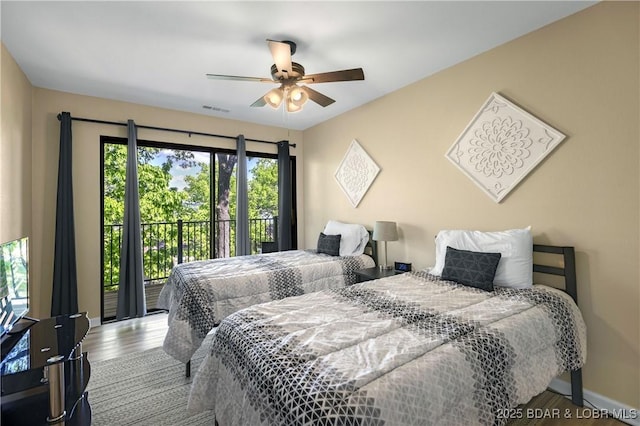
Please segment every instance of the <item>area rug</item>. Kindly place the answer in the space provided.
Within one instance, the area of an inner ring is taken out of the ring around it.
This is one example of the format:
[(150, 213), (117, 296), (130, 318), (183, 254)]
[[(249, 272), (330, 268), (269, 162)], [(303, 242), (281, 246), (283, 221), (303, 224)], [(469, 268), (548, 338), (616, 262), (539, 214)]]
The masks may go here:
[(214, 416), (212, 411), (189, 416), (187, 412), (187, 400), (191, 382), (209, 346), (211, 336), (208, 336), (192, 358), (192, 378), (185, 378), (185, 365), (170, 357), (160, 347), (116, 358), (91, 363), (91, 375), (88, 387), (88, 397), (92, 412), (92, 426), (162, 425), (214, 425)]
[[(133, 425), (152, 426), (161, 425), (184, 426), (215, 425), (214, 413), (210, 411), (191, 416), (187, 413), (187, 400), (192, 378), (185, 378), (185, 366), (165, 353), (161, 347), (148, 350), (108, 360), (91, 362), (91, 375), (88, 387), (88, 396), (92, 411), (92, 426), (129, 426)], [(530, 403), (512, 411), (526, 413), (529, 408), (538, 409), (540, 413), (552, 412), (557, 409), (559, 413), (566, 413), (568, 409), (574, 412), (577, 408), (565, 397), (547, 391), (533, 399)], [(525, 418), (510, 420), (506, 426), (532, 426), (556, 424), (554, 420)], [(192, 358), (192, 376), (196, 373), (213, 336), (209, 335)], [(606, 424), (622, 424), (613, 419), (608, 419)]]

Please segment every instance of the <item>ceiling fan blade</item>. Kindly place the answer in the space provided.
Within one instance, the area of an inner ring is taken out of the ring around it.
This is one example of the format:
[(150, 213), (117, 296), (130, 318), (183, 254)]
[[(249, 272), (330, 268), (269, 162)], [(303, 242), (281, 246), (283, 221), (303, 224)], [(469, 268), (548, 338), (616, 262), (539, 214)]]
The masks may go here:
[(338, 71), (328, 72), (316, 74), (305, 75), (300, 81), (304, 81), (306, 83), (315, 83), (334, 82), (345, 81), (364, 80), (364, 73), (362, 68), (351, 69)]
[(264, 98), (264, 96), (262, 96), (252, 104), (249, 106), (254, 107), (262, 107), (266, 105), (266, 101)]
[(311, 100), (323, 107), (325, 107), (335, 102), (335, 100), (325, 95), (306, 86), (301, 86), (302, 90), (306, 92), (310, 100)]
[[(276, 66), (279, 72), (283, 73), (292, 74), (291, 46), (289, 44), (273, 40), (267, 39), (268, 44)], [(289, 78), (286, 75), (285, 78)]]
[(240, 81), (263, 82), (274, 83), (274, 80), (270, 78), (248, 77), (227, 75), (212, 74), (206, 74), (207, 78), (211, 79), (224, 80)]

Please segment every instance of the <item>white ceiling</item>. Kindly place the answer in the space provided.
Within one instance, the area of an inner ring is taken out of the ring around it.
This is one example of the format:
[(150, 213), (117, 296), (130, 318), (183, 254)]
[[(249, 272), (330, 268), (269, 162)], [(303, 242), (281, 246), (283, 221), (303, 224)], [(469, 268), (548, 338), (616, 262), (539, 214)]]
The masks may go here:
[[(131, 2), (111, 1), (100, 2), (4, 1), (0, 3), (2, 41), (34, 86), (51, 89), (299, 130), (303, 130), (594, 4), (583, 1), (504, 1), (320, 2), (292, 1), (288, 2), (152, 1)], [(269, 107), (253, 108), (248, 106), (277, 84), (212, 80), (205, 78), (206, 73), (226, 74), (269, 78), (272, 61), (266, 38), (296, 41), (298, 48), (293, 60), (303, 65), (308, 74), (360, 67), (364, 69), (365, 81), (314, 84), (313, 88), (337, 101), (325, 109), (309, 101), (301, 112), (289, 114)]]

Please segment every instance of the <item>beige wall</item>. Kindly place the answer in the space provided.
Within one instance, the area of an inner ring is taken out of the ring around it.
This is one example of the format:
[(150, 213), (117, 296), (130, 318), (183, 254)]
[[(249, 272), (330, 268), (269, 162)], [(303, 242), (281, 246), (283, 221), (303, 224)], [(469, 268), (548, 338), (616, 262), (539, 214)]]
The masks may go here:
[[(304, 132), (305, 146), (305, 192), (310, 195), (304, 199), (306, 246), (312, 245), (327, 219), (335, 219), (372, 225), (377, 219), (398, 221), (401, 240), (388, 244), (389, 260), (409, 261), (419, 268), (434, 264), (434, 236), (440, 229), (453, 228), (496, 230), (532, 225), (535, 242), (576, 246), (580, 306), (588, 327), (588, 362), (583, 374), (586, 388), (635, 407), (640, 407), (639, 226), (639, 113), (639, 4), (605, 2), (471, 59)], [(497, 205), (443, 156), (490, 94), (495, 90), (568, 136), (518, 187)], [(382, 170), (357, 208), (352, 208), (332, 176), (353, 138), (357, 139)]]
[(30, 235), (31, 231), (31, 122), (32, 88), (28, 80), (4, 46), (0, 43), (0, 99), (0, 242), (4, 242)]
[[(35, 315), (46, 318), (50, 312), (52, 274), (59, 139), (59, 122), (56, 115), (63, 111), (69, 111), (73, 116), (120, 122), (132, 119), (141, 125), (165, 127), (234, 136), (242, 133), (247, 138), (275, 141), (286, 139), (298, 145), (290, 152), (297, 157), (299, 196), (302, 200), (302, 132), (174, 111), (42, 89), (34, 87), (33, 128), (33, 243), (31, 249)], [(99, 318), (101, 282), (100, 269), (100, 135), (126, 137), (126, 127), (103, 125), (74, 121), (72, 125), (73, 145), (73, 177), (79, 309), (88, 312), (90, 318)], [(139, 129), (137, 134), (140, 139), (197, 145), (235, 148), (235, 142), (230, 140), (180, 134)], [(276, 153), (276, 146), (247, 141), (247, 151)]]

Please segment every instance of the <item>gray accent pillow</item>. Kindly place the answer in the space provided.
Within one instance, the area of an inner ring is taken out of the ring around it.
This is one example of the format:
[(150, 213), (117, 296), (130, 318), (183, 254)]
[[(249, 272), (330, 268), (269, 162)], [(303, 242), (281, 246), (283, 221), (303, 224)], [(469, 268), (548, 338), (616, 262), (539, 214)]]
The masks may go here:
[(339, 256), (341, 236), (341, 234), (331, 235), (327, 235), (321, 232), (318, 239), (317, 248), (317, 253), (323, 253), (328, 254), (334, 256)]
[(443, 279), (455, 282), (487, 291), (493, 291), (493, 283), (499, 261), (501, 257), (501, 253), (476, 252), (465, 250), (460, 250), (447, 246), (444, 266), (442, 274)]

